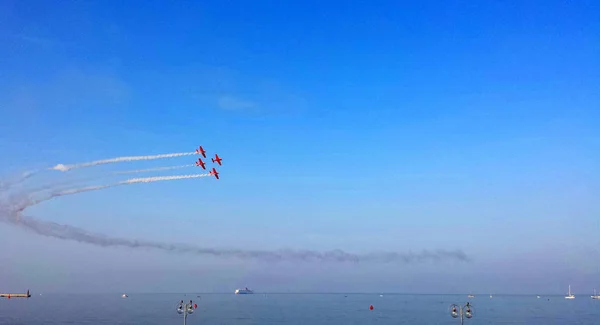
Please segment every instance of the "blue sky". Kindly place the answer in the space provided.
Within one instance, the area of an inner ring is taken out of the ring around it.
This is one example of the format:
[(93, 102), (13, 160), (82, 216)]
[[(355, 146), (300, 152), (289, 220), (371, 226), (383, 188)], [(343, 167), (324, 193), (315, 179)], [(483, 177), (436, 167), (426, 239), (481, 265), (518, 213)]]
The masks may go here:
[[(0, 163), (3, 176), (47, 166), (123, 156), (192, 151), (199, 144), (222, 157), (221, 180), (202, 179), (127, 186), (55, 199), (27, 210), (30, 215), (115, 236), (173, 241), (218, 247), (340, 249), (356, 252), (379, 250), (461, 249), (475, 259), (468, 265), (450, 262), (443, 271), (474, 279), (470, 288), (431, 281), (443, 274), (439, 265), (375, 265), (323, 268), (318, 265), (274, 265), (166, 255), (162, 253), (100, 248), (39, 237), (3, 223), (0, 229), (0, 244), (14, 248), (0, 253), (10, 266), (0, 276), (17, 289), (33, 285), (48, 291), (89, 290), (180, 291), (189, 284), (161, 278), (178, 273), (179, 265), (217, 281), (199, 280), (193, 289), (223, 291), (243, 285), (266, 290), (390, 290), (420, 292), (452, 291), (563, 292), (569, 283), (584, 291), (599, 286), (600, 184), (600, 91), (599, 4), (593, 1), (461, 2), (420, 1), (417, 5), (383, 1), (275, 3), (267, 1), (170, 2), (102, 1), (78, 3), (3, 1), (0, 5)], [(123, 164), (73, 171), (73, 175), (193, 163), (191, 157)], [(110, 276), (91, 283), (81, 281), (100, 270), (139, 280), (120, 283)], [(30, 179), (29, 184), (63, 177), (58, 171)], [(47, 269), (42, 274), (16, 271), (31, 265)], [(193, 168), (156, 175), (195, 173)], [(96, 180), (95, 184), (111, 183), (114, 179)]]

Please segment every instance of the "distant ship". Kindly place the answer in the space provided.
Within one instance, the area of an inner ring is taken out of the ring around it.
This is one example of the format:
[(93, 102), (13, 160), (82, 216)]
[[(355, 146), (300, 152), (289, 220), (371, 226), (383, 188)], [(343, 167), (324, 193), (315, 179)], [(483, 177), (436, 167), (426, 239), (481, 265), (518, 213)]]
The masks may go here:
[(122, 294), (122, 298), (126, 298), (129, 296), (126, 294)]
[(5, 297), (9, 299), (12, 297), (13, 298), (30, 298), (31, 296), (31, 295), (28, 289), (27, 292), (25, 294), (19, 293), (0, 293), (0, 297)]
[(596, 290), (595, 288), (594, 290), (594, 295), (591, 296), (591, 298), (596, 300), (600, 300), (600, 295), (597, 295)]
[(471, 294), (470, 295), (469, 293), (468, 298), (474, 298), (475, 296)]
[(564, 299), (575, 299), (575, 297), (571, 292), (571, 288), (569, 284), (568, 295), (564, 297), (566, 298)]
[(245, 289), (237, 289), (235, 290), (235, 294), (253, 294), (254, 292), (246, 287)]

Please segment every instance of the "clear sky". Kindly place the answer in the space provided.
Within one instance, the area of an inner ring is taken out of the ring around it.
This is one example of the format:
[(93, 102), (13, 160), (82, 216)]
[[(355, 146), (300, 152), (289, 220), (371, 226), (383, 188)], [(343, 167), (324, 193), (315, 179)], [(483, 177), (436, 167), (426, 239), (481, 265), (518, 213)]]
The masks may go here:
[[(25, 170), (113, 157), (193, 151), (198, 145), (224, 158), (219, 181), (209, 178), (133, 185), (57, 198), (25, 210), (28, 215), (113, 236), (215, 247), (273, 250), (287, 248), (357, 252), (460, 249), (473, 259), (468, 263), (453, 261), (419, 264), (328, 264), (292, 262), (274, 264), (120, 248), (106, 248), (42, 237), (6, 223), (0, 223), (0, 290), (69, 291), (231, 291), (244, 285), (260, 291), (346, 291), (563, 293), (571, 283), (574, 293), (584, 293), (600, 287), (600, 88), (600, 3), (593, 1), (418, 1), (411, 4), (394, 1), (118, 1), (56, 2), (0, 1), (0, 174), (9, 178)], [(109, 165), (69, 172), (79, 178), (111, 171), (191, 164), (197, 156)], [(65, 178), (65, 173), (49, 171), (28, 179), (26, 185)], [(197, 173), (199, 169), (189, 168), (132, 177)], [(112, 183), (117, 177), (88, 182), (95, 185)]]

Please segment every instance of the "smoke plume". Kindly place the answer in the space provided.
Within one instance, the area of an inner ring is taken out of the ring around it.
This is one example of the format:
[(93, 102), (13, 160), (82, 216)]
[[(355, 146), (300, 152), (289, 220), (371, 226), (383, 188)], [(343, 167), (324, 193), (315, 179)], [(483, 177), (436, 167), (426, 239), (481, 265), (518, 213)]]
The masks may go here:
[(135, 170), (123, 171), (110, 173), (113, 175), (131, 174), (138, 173), (161, 171), (179, 169), (191, 167), (192, 167), (196, 166), (193, 164), (189, 164), (187, 165), (171, 166), (165, 167), (161, 167), (145, 169)]
[[(268, 261), (298, 260), (305, 261), (352, 262), (377, 262), (416, 263), (430, 261), (452, 260), (459, 261), (469, 261), (468, 256), (460, 250), (456, 251), (441, 250), (412, 253), (383, 252), (362, 254), (357, 254), (336, 250), (322, 252), (307, 250), (279, 250), (275, 251), (257, 250), (208, 248), (182, 244), (170, 244), (152, 241), (134, 240), (107, 236), (90, 232), (76, 227), (38, 220), (32, 217), (23, 215), (23, 211), (27, 208), (56, 197), (100, 190), (123, 185), (205, 177), (213, 174), (200, 174), (134, 178), (107, 185), (90, 186), (64, 190), (52, 190), (51, 186), (45, 186), (50, 192), (40, 198), (34, 198), (32, 192), (9, 196), (5, 199), (0, 198), (0, 220), (26, 229), (39, 235), (91, 244), (106, 247), (112, 246), (121, 247), (151, 249), (168, 252), (184, 253), (196, 255), (224, 257), (246, 259), (256, 259)], [(50, 169), (65, 171), (77, 168), (89, 167), (104, 164), (128, 161), (157, 159), (192, 155), (196, 153), (176, 153), (163, 155), (122, 157), (72, 165), (58, 165)], [(160, 170), (183, 168), (190, 165), (183, 166), (161, 167)], [(149, 171), (156, 171), (157, 169), (149, 170), (134, 170), (129, 173)], [(34, 174), (23, 176), (29, 178)]]
[(188, 179), (205, 177), (213, 175), (209, 173), (204, 174), (179, 175), (173, 176), (158, 176), (142, 178), (136, 178), (118, 182), (113, 184), (105, 185), (91, 186), (60, 191), (56, 191), (52, 192), (46, 196), (38, 199), (27, 202), (23, 205), (21, 205), (15, 210), (22, 211), (26, 208), (60, 196), (71, 195), (86, 192), (100, 190), (118, 186), (140, 183), (147, 183), (161, 181)]
[(188, 152), (186, 153), (177, 153), (154, 155), (142, 156), (138, 156), (120, 157), (102, 160), (99, 160), (85, 163), (66, 165), (62, 164), (58, 164), (49, 170), (68, 171), (74, 169), (89, 167), (106, 164), (125, 162), (137, 161), (144, 160), (150, 160), (170, 158), (185, 156), (194, 155), (198, 153), (192, 152)]
[[(186, 168), (195, 166), (193, 163), (188, 165), (183, 165), (162, 167), (143, 169), (136, 170), (120, 171), (97, 175), (76, 179), (66, 180), (68, 181), (55, 182), (37, 187), (29, 189), (23, 192), (31, 194), (44, 191), (63, 186), (72, 185), (76, 183), (86, 182), (103, 178), (110, 176), (141, 173), (161, 171), (171, 170), (178, 169)], [(2, 183), (0, 183), (0, 190), (2, 190)]]
[(35, 175), (38, 171), (27, 171), (29, 172), (24, 172), (19, 178), (13, 181), (0, 181), (0, 191), (4, 191), (9, 189), (12, 187), (21, 183)]
[(143, 248), (163, 251), (198, 255), (245, 259), (257, 259), (272, 262), (290, 260), (336, 262), (397, 262), (406, 263), (425, 262), (429, 260), (438, 261), (447, 259), (464, 261), (468, 261), (468, 257), (461, 251), (450, 251), (440, 250), (432, 252), (426, 251), (417, 254), (411, 253), (404, 254), (396, 253), (381, 253), (357, 254), (348, 253), (341, 250), (322, 252), (307, 250), (282, 250), (276, 251), (229, 249), (205, 248), (182, 244), (169, 244), (157, 242), (132, 240), (107, 236), (91, 233), (79, 228), (50, 222), (45, 222), (29, 217), (23, 216), (18, 224), (40, 235), (66, 240), (72, 240), (107, 247), (116, 246), (132, 248)]

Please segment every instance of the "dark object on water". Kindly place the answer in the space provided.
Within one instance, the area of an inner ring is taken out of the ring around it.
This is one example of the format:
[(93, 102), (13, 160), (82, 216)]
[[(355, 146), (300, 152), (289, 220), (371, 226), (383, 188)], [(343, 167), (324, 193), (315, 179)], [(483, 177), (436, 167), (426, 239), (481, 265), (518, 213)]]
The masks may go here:
[(28, 289), (27, 292), (25, 294), (17, 293), (0, 293), (0, 297), (5, 297), (9, 299), (12, 298), (30, 298), (31, 296), (31, 295)]

